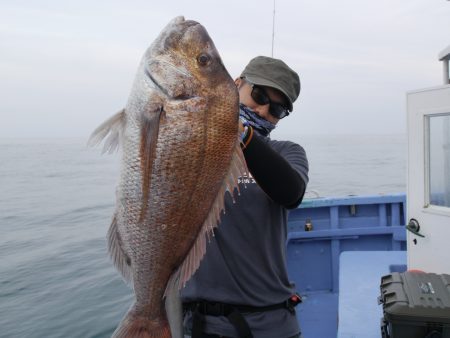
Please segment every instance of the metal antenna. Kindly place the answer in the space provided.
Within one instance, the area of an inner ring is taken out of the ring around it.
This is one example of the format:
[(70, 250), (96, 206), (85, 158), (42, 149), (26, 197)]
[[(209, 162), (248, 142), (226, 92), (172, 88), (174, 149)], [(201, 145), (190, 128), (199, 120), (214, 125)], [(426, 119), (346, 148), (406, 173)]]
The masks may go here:
[(273, 58), (274, 44), (274, 40), (275, 24), (275, 0), (273, 2), (273, 18), (272, 35), (272, 51), (271, 55)]

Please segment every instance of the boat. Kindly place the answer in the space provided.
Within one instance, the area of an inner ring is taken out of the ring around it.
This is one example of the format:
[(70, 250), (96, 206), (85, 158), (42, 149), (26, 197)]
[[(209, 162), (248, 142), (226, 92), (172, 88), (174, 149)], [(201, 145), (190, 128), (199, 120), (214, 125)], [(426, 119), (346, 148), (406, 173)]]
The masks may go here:
[(392, 273), (413, 270), (443, 274), (450, 274), (450, 247), (448, 243), (450, 232), (450, 84), (449, 73), (450, 45), (437, 55), (443, 66), (443, 84), (435, 87), (415, 90), (406, 93), (408, 137), (407, 192), (403, 194), (314, 198), (305, 199), (300, 207), (290, 212), (288, 223), (288, 235), (286, 243), (289, 276), (304, 301), (297, 307), (297, 315), (304, 338), (369, 338), (382, 336), (382, 306), (378, 303), (381, 277)]

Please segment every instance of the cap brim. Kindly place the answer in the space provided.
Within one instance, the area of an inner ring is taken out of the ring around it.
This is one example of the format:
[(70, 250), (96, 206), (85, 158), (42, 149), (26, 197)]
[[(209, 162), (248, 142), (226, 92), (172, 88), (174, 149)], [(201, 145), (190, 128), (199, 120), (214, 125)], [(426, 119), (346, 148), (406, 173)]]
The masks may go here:
[(275, 89), (279, 91), (284, 94), (284, 95), (288, 101), (288, 108), (291, 113), (293, 109), (293, 105), (288, 95), (282, 88), (272, 81), (256, 76), (245, 74), (245, 78), (250, 82), (256, 85), (270, 87)]

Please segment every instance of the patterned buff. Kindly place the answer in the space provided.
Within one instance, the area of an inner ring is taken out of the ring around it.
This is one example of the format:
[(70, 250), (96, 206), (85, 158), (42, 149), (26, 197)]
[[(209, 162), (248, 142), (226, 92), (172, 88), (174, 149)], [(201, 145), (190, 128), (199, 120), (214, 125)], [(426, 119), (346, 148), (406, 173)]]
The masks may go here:
[(251, 127), (260, 135), (265, 137), (269, 137), (270, 132), (275, 129), (276, 125), (264, 119), (258, 115), (248, 107), (240, 103), (240, 118), (246, 120)]

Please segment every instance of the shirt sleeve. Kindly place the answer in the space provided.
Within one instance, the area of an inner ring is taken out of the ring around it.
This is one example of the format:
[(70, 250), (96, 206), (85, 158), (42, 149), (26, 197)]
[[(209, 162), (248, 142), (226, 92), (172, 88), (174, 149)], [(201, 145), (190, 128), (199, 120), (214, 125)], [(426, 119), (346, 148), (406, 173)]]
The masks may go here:
[(266, 194), (274, 201), (289, 209), (296, 208), (301, 202), (303, 198), (308, 180), (308, 163), (304, 149), (299, 145), (292, 142), (286, 142), (282, 152), (277, 152), (281, 149), (275, 149), (267, 142), (262, 138), (255, 134), (244, 149), (244, 154), (248, 168), (253, 177)]

